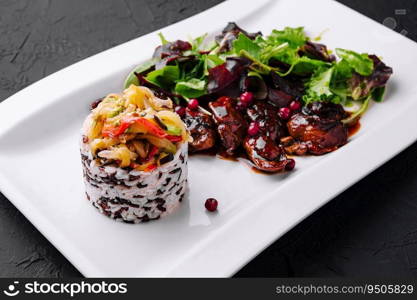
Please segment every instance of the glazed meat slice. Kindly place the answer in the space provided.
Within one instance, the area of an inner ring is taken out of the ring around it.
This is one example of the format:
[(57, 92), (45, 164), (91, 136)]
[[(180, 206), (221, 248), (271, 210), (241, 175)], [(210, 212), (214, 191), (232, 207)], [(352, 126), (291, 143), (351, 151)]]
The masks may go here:
[(285, 170), (291, 170), (294, 166), (294, 160), (287, 158), (284, 151), (282, 147), (268, 137), (263, 135), (261, 135), (254, 137), (246, 136), (244, 143), (244, 147), (248, 156), (256, 168), (263, 171), (268, 172), (277, 172)]
[(247, 115), (250, 122), (254, 121), (258, 123), (260, 129), (260, 133), (268, 137), (273, 141), (278, 141), (285, 133), (285, 127), (283, 127), (281, 122), (278, 116), (278, 108), (264, 101), (256, 101), (252, 106), (247, 109)]
[(226, 97), (221, 97), (217, 100), (209, 103), (209, 107), (213, 113), (213, 117), (215, 122), (217, 126), (217, 130), (223, 145), (229, 155), (232, 155), (237, 148), (241, 145), (246, 134), (247, 126), (246, 121), (241, 113), (235, 109), (233, 99)]
[(282, 124), (278, 116), (278, 108), (264, 101), (256, 101), (252, 106), (247, 109), (247, 117), (250, 122), (255, 122), (259, 125), (259, 130), (256, 136), (249, 136), (245, 138), (244, 147), (249, 158), (257, 169), (267, 172), (278, 172), (286, 169), (292, 169), (288, 167), (295, 162), (287, 159), (283, 148), (279, 144), (280, 139), (285, 133), (285, 128)]
[(298, 113), (292, 116), (287, 124), (288, 131), (291, 137), (280, 139), (287, 153), (301, 155), (307, 152), (317, 155), (324, 154), (335, 150), (347, 142), (347, 130), (341, 121), (348, 116), (341, 105), (328, 102), (314, 102), (304, 107), (301, 113)]
[(195, 152), (209, 149), (215, 145), (216, 139), (216, 135), (215, 126), (213, 121), (210, 115), (197, 110), (191, 110), (187, 108), (185, 116), (184, 121), (193, 139), (193, 141), (189, 143), (189, 148), (190, 152)]
[(324, 154), (335, 150), (347, 142), (347, 130), (340, 120), (336, 119), (336, 115), (332, 118), (325, 118), (318, 115), (308, 115), (304, 113), (297, 113), (291, 117), (287, 125), (289, 134), (296, 140), (302, 143), (304, 143), (310, 153), (318, 155)]
[(296, 140), (291, 136), (288, 136), (281, 138), (280, 143), (284, 149), (287, 154), (293, 155), (297, 155), (301, 156), (306, 154), (308, 152), (308, 148), (306, 143)]

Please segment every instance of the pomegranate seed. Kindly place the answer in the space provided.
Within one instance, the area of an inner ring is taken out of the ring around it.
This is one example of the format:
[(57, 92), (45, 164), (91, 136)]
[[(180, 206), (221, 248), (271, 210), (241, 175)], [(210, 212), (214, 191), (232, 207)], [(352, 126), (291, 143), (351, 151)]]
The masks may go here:
[(176, 106), (175, 108), (175, 112), (181, 117), (183, 117), (184, 116), (186, 111), (184, 107), (180, 106)]
[(287, 107), (284, 107), (280, 109), (278, 113), (280, 118), (284, 120), (288, 120), (289, 119), (291, 114), (291, 110)]
[(190, 99), (188, 103), (188, 108), (192, 110), (196, 110), (198, 108), (199, 104), (198, 100), (194, 98), (192, 99)]
[(248, 128), (248, 135), (253, 136), (257, 135), (260, 129), (259, 124), (256, 122), (251, 122)]
[(298, 111), (301, 107), (301, 103), (299, 101), (295, 100), (291, 102), (289, 106), (290, 110), (293, 111)]
[(286, 166), (285, 164), (285, 170), (290, 171), (294, 169), (295, 165), (295, 161), (294, 159), (290, 159), (287, 162)]
[(216, 199), (212, 198), (208, 198), (205, 202), (205, 207), (208, 211), (213, 212), (217, 210), (218, 205), (218, 201)]
[(248, 105), (252, 102), (253, 98), (253, 93), (249, 92), (245, 92), (240, 95), (240, 101), (247, 105)]

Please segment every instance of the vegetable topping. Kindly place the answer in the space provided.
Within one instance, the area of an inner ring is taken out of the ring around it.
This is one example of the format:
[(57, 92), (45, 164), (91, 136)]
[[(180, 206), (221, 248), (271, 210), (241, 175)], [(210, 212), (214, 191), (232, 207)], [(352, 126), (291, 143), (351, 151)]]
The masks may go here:
[(171, 161), (179, 146), (183, 143), (189, 141), (189, 136), (184, 124), (178, 115), (172, 111), (174, 105), (170, 99), (159, 99), (148, 87), (136, 86), (132, 84), (120, 94), (110, 94), (100, 101), (92, 111), (91, 115), (88, 119), (86, 136), (83, 141), (88, 142), (93, 156), (103, 164), (114, 163), (123, 168), (128, 167), (141, 171), (150, 171), (162, 164)]

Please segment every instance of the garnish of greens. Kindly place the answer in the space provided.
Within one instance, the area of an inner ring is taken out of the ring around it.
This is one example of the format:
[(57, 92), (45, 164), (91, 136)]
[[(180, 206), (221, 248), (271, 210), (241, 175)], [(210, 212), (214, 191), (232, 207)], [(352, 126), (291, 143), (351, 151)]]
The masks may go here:
[(285, 81), (290, 83), (294, 80), (302, 83), (298, 93), (292, 93), (296, 98), (302, 101), (304, 105), (317, 101), (328, 101), (348, 107), (359, 107), (344, 123), (349, 124), (365, 112), (370, 100), (382, 102), (386, 83), (393, 70), (388, 67), (376, 56), (344, 49), (336, 48), (334, 56), (324, 45), (313, 42), (305, 33), (303, 27), (292, 28), (288, 26), (281, 30), (273, 30), (270, 34), (265, 36), (260, 33), (249, 33), (240, 28), (234, 23), (229, 23), (222, 33), (211, 40), (205, 35), (186, 41), (177, 40), (170, 42), (160, 33), (161, 45), (157, 47), (151, 59), (136, 67), (128, 76), (124, 85), (126, 89), (130, 84), (145, 85), (170, 97), (178, 103), (193, 98), (211, 99), (222, 94), (233, 94), (237, 81), (244, 77), (255, 78), (251, 87), (259, 99), (266, 98), (265, 82)]

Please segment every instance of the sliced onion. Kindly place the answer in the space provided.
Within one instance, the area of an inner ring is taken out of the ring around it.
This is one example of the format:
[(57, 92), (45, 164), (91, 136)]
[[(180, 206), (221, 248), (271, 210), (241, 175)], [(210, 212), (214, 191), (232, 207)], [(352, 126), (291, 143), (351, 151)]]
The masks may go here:
[(160, 138), (150, 135), (144, 135), (140, 137), (146, 139), (152, 144), (160, 149), (163, 149), (171, 153), (176, 153), (177, 149), (175, 145), (171, 142), (168, 140), (164, 138)]

